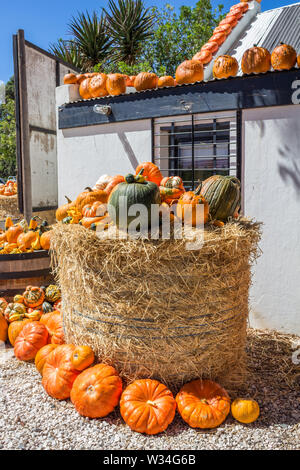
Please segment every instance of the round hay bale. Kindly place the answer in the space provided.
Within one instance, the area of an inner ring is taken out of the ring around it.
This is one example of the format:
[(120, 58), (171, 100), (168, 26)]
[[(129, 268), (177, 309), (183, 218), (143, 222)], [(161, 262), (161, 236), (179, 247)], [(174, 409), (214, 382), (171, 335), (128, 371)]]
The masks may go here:
[(131, 380), (143, 377), (155, 378), (171, 386), (179, 386), (183, 383), (198, 377), (212, 378), (227, 386), (237, 386), (243, 383), (245, 376), (245, 347), (248, 312), (248, 292), (251, 280), (250, 268), (258, 253), (258, 242), (260, 238), (260, 224), (245, 220), (226, 224), (223, 228), (211, 227), (200, 232), (204, 237), (203, 247), (196, 250), (187, 250), (186, 239), (156, 240), (113, 239), (100, 237), (78, 225), (56, 225), (53, 230), (52, 245), (52, 259), (56, 269), (57, 279), (62, 289), (64, 326), (66, 341), (77, 344), (86, 344), (93, 348), (99, 360), (114, 365), (125, 379)]

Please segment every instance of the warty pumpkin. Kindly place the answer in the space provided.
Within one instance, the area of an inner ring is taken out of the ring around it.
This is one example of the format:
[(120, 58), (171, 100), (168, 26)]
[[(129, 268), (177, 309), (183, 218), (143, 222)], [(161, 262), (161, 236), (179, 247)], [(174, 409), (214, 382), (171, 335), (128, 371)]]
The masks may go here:
[(122, 381), (117, 372), (113, 367), (103, 364), (98, 364), (95, 366), (85, 370), (75, 379), (70, 396), (71, 400), (79, 414), (91, 418), (100, 418), (106, 416), (114, 410), (118, 403), (122, 390)]
[(175, 79), (178, 84), (188, 84), (197, 82), (203, 80), (204, 76), (203, 64), (201, 62), (193, 60), (186, 60), (177, 67), (176, 72)]
[(27, 286), (27, 287), (24, 293), (23, 292), (24, 303), (26, 306), (32, 308), (41, 306), (43, 304), (45, 297), (45, 293), (43, 289), (39, 287)]
[(296, 64), (297, 60), (297, 54), (295, 50), (292, 46), (282, 43), (274, 49), (271, 55), (271, 64), (274, 70), (289, 70), (293, 68)]
[(213, 76), (220, 79), (232, 77), (236, 76), (238, 72), (238, 64), (237, 60), (233, 57), (228, 55), (221, 55), (215, 59), (213, 67)]
[(136, 169), (136, 175), (137, 175), (143, 170), (142, 176), (148, 181), (156, 183), (159, 187), (161, 181), (163, 177), (158, 166), (151, 162), (144, 162), (140, 164), (139, 164)]
[(261, 73), (265, 73), (270, 70), (271, 66), (271, 56), (268, 50), (262, 47), (258, 47), (255, 44), (253, 48), (247, 49), (244, 53), (242, 57), (241, 66), (243, 74), (250, 74), (254, 73), (257, 74)]
[(160, 188), (160, 191), (161, 201), (170, 204), (175, 200), (180, 198), (180, 197), (185, 191), (182, 180), (181, 178), (177, 176), (172, 176), (174, 177), (166, 177), (161, 180), (159, 190)]
[(120, 410), (122, 417), (127, 425), (133, 430), (141, 433), (145, 433), (150, 435), (157, 434), (166, 430), (169, 425), (173, 420), (175, 415), (176, 405), (172, 392), (164, 385), (156, 380), (148, 379), (141, 379), (129, 384), (122, 394), (120, 402)]
[(16, 321), (18, 321), (24, 319), (26, 311), (26, 309), (25, 305), (18, 303), (9, 303), (6, 308), (4, 312), (4, 315), (6, 319), (9, 323)]
[(5, 318), (1, 312), (0, 315), (0, 346), (1, 344), (1, 343), (6, 341), (8, 337), (8, 324)]
[(103, 97), (108, 95), (108, 92), (106, 88), (107, 75), (103, 73), (99, 73), (99, 74), (91, 78), (89, 82), (89, 92), (92, 98)]
[(212, 219), (227, 221), (228, 217), (232, 217), (239, 208), (241, 203), (240, 181), (236, 177), (232, 176), (214, 175), (202, 182), (201, 193), (200, 193), (207, 201), (209, 205), (209, 211)]
[(60, 299), (61, 297), (61, 293), (60, 288), (56, 285), (52, 285), (52, 284), (48, 286), (45, 291), (45, 297), (46, 301), (53, 303)]
[(37, 321), (34, 321), (29, 323), (24, 326), (16, 339), (14, 347), (14, 351), (15, 355), (19, 360), (28, 361), (34, 359), (39, 349), (46, 345), (48, 340), (48, 331), (44, 325)]
[[(143, 205), (147, 210), (147, 214), (141, 213), (140, 218), (144, 229), (145, 228), (151, 225), (151, 204), (160, 204), (161, 200), (160, 197), (159, 188), (156, 183), (142, 179), (140, 174), (135, 176), (130, 174), (125, 177), (125, 182), (117, 185), (110, 194), (108, 202), (108, 213), (114, 223), (122, 230), (128, 230), (128, 226), (136, 219), (137, 215), (131, 215), (130, 212), (131, 207), (135, 204)], [(142, 169), (140, 173), (144, 172)], [(120, 201), (122, 201), (122, 207), (120, 202)]]
[(178, 411), (185, 422), (187, 422), (191, 427), (204, 429), (217, 427), (225, 420), (230, 410), (230, 398), (227, 392), (218, 384), (210, 380), (202, 380), (198, 379), (190, 382), (184, 385), (176, 396), (176, 400)]
[(76, 346), (69, 344), (67, 345), (61, 345), (54, 349), (47, 357), (43, 369), (43, 373), (42, 384), (45, 390), (51, 397), (59, 400), (63, 400), (69, 398), (73, 384), (76, 378), (81, 373), (74, 368), (71, 362), (71, 356)]
[(157, 87), (158, 79), (157, 75), (153, 73), (147, 72), (140, 72), (136, 77), (134, 83), (134, 87), (135, 87), (137, 91), (139, 91), (156, 88)]
[(113, 74), (109, 74), (107, 77), (106, 83), (106, 87), (108, 94), (113, 96), (117, 96), (126, 92), (126, 79), (124, 75), (117, 73)]
[(43, 369), (46, 361), (49, 355), (54, 349), (58, 347), (58, 345), (54, 344), (48, 344), (44, 346), (43, 346), (38, 352), (35, 357), (35, 365), (40, 374), (43, 375)]
[[(201, 195), (201, 191), (202, 185), (200, 184), (195, 191), (188, 191), (182, 194), (179, 199), (176, 208), (176, 214), (178, 218), (188, 225), (192, 225), (194, 227), (200, 224), (204, 224), (208, 222), (209, 214), (209, 206), (208, 202), (205, 197)], [(202, 216), (197, 210), (197, 206), (203, 206), (203, 211)]]
[(231, 408), (231, 412), (233, 417), (238, 421), (242, 423), (248, 424), (256, 421), (260, 413), (260, 409), (258, 403), (252, 399), (248, 399), (238, 398), (233, 401)]

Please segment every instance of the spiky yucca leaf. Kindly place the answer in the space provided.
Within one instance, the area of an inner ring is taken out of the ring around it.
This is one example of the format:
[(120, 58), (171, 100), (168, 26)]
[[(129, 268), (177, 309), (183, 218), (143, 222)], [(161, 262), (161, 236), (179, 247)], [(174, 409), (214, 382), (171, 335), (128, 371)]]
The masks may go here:
[(112, 53), (112, 61), (117, 62), (123, 61), (129, 65), (133, 65), (143, 46), (143, 42), (152, 36), (152, 30), (154, 23), (154, 17), (149, 8), (145, 9), (142, 0), (119, 0), (116, 2), (113, 0), (109, 0), (108, 4), (110, 11), (103, 10), (106, 15), (108, 26), (108, 30), (113, 40), (114, 45), (114, 49)]
[(55, 43), (50, 45), (49, 50), (52, 54), (64, 61), (83, 71), (87, 71), (85, 58), (81, 54), (77, 45), (72, 41), (68, 41), (60, 39)]

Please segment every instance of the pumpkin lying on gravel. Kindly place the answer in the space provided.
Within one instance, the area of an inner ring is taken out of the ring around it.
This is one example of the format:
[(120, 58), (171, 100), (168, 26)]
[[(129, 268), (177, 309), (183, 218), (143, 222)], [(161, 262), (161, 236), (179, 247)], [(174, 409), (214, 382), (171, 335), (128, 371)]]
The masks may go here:
[(251, 399), (246, 399), (238, 398), (233, 401), (231, 408), (231, 412), (233, 417), (238, 421), (246, 424), (254, 422), (258, 417), (260, 413), (260, 409), (258, 404), (255, 400)]
[(51, 352), (46, 359), (43, 369), (43, 375), (42, 384), (45, 390), (51, 397), (59, 400), (63, 400), (69, 398), (73, 384), (80, 371), (76, 370), (72, 364), (71, 359), (72, 354), (76, 346), (68, 344), (69, 345), (60, 345)]
[(76, 409), (81, 415), (91, 418), (100, 418), (108, 415), (117, 406), (122, 390), (122, 381), (117, 372), (113, 367), (103, 364), (98, 364), (95, 366), (87, 369), (83, 372), (75, 379), (71, 392), (70, 398)]
[(5, 342), (7, 340), (8, 334), (8, 324), (5, 318), (1, 312), (0, 314), (0, 345), (2, 341), (3, 342)]
[(25, 325), (19, 334), (15, 342), (14, 349), (14, 353), (16, 357), (20, 360), (27, 361), (34, 359), (37, 353), (41, 348), (47, 344), (48, 338), (48, 332), (45, 326), (39, 322), (35, 321), (29, 323)]
[(58, 347), (58, 345), (54, 344), (48, 344), (44, 346), (43, 346), (38, 352), (35, 357), (35, 365), (40, 374), (43, 375), (43, 369), (46, 361), (49, 355), (54, 349)]
[(228, 394), (221, 386), (214, 382), (209, 380), (202, 380), (198, 379), (190, 382), (184, 385), (176, 396), (176, 401), (179, 412), (184, 421), (188, 423), (191, 427), (204, 429), (209, 428), (214, 428), (220, 425), (226, 418), (230, 410), (230, 398)]
[(129, 425), (132, 430), (142, 433), (151, 434), (157, 434), (165, 430), (173, 420), (175, 415), (176, 405), (172, 392), (164, 385), (156, 380), (148, 379), (142, 379), (135, 381), (126, 388), (121, 396), (120, 407), (121, 414), (125, 422)]

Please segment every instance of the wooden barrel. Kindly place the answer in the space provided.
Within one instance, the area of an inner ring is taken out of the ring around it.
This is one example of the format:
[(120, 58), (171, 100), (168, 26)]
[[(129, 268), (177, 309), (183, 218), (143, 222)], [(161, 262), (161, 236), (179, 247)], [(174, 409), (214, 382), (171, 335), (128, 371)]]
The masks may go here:
[(0, 256), (0, 297), (4, 297), (10, 299), (15, 295), (24, 291), (27, 285), (33, 285), (37, 286), (46, 285), (52, 282), (53, 280), (50, 267), (50, 258), (46, 250), (40, 250), (31, 253), (9, 254)]

